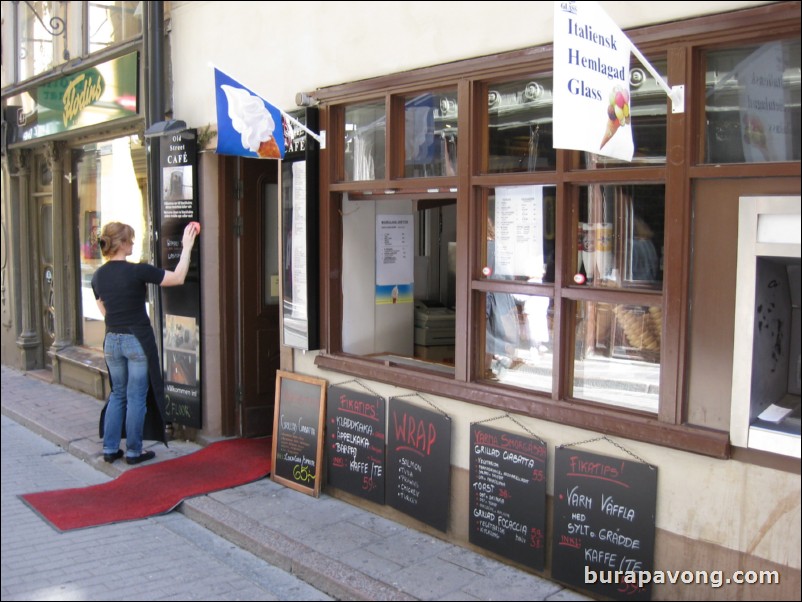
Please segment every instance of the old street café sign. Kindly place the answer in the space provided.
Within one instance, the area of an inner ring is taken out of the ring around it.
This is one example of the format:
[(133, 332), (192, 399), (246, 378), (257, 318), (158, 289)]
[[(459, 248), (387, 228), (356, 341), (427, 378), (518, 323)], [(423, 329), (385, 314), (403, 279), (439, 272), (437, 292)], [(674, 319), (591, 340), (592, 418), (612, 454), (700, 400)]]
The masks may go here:
[[(26, 94), (24, 108), (19, 109), (17, 121), (20, 140), (30, 140), (58, 133), (107, 122), (124, 117), (137, 115), (138, 93), (138, 61), (137, 52), (127, 55), (47, 83)], [(25, 112), (30, 105), (34, 109)]]

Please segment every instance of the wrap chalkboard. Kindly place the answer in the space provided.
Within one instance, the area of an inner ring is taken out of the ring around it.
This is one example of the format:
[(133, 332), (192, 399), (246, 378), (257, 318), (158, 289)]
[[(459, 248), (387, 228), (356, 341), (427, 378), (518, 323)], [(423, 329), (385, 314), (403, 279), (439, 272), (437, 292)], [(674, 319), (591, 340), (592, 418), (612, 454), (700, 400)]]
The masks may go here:
[(543, 441), (499, 430), (477, 423), (470, 426), (470, 497), (469, 542), (537, 570), (543, 570), (545, 563), (546, 481), (547, 446)]
[(272, 476), (273, 480), (310, 495), (318, 496), (320, 489), (320, 469), (322, 464), (325, 405), (326, 380), (277, 370), (275, 414), (274, 419), (272, 457)]
[(444, 532), (447, 530), (450, 483), (451, 421), (448, 416), (410, 404), (397, 398), (391, 398), (389, 408), (387, 458), (387, 501), (388, 505)]
[(552, 577), (567, 584), (617, 600), (650, 600), (652, 587), (648, 584), (639, 587), (638, 572), (653, 570), (657, 475), (657, 468), (651, 465), (559, 447), (555, 455), (553, 550)]
[(327, 481), (331, 486), (383, 505), (385, 497), (385, 398), (355, 392), (345, 388), (331, 386), (328, 391), (327, 410)]

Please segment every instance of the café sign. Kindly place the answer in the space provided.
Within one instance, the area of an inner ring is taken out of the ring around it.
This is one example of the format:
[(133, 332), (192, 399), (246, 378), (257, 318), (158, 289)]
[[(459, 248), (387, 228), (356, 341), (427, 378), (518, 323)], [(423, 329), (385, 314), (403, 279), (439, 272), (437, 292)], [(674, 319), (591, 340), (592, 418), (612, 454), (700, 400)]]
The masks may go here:
[(23, 105), (18, 112), (19, 139), (28, 140), (112, 121), (119, 118), (138, 115), (138, 53), (127, 55), (47, 83), (24, 94)]

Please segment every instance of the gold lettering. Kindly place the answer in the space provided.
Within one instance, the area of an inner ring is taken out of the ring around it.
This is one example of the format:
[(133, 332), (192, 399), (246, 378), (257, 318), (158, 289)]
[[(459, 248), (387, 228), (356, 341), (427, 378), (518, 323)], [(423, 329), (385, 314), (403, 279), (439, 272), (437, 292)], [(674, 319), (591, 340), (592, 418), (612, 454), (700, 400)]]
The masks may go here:
[(69, 84), (64, 93), (62, 98), (64, 107), (63, 117), (64, 125), (67, 126), (76, 118), (81, 111), (96, 101), (100, 99), (104, 88), (102, 77), (100, 75), (95, 81), (92, 77), (82, 73), (75, 77)]

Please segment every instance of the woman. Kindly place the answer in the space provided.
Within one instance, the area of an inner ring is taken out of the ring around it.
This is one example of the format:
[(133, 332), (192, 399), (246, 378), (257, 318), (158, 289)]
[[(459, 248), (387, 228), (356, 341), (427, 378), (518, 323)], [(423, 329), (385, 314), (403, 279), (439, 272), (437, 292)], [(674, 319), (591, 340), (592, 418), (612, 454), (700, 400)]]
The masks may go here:
[(128, 262), (127, 257), (131, 255), (134, 242), (134, 231), (131, 226), (117, 221), (104, 225), (99, 241), (103, 257), (107, 260), (95, 273), (92, 279), (92, 287), (99, 308), (105, 319), (106, 331), (104, 350), (112, 391), (101, 417), (100, 435), (103, 439), (104, 460), (110, 464), (124, 455), (119, 447), (124, 431), (126, 440), (126, 463), (133, 465), (155, 458), (155, 452), (142, 450), (144, 437), (166, 443), (164, 429), (164, 406), (163, 383), (155, 338), (146, 309), (147, 284), (156, 284), (164, 287), (183, 285), (188, 272), (192, 248), (200, 229), (198, 222), (192, 222), (185, 227), (182, 240), (183, 248), (174, 272), (143, 263)]

